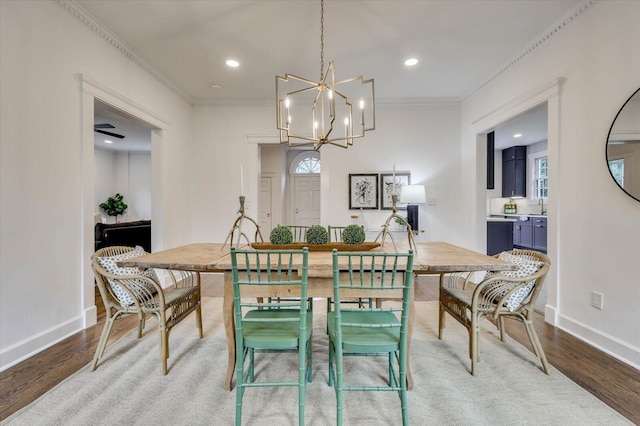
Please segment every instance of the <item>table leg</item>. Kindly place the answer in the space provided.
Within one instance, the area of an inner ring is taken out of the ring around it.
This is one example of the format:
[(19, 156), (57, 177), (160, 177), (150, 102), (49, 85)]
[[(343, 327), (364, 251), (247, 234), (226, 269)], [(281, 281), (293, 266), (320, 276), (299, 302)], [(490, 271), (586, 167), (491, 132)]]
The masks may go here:
[(234, 373), (236, 361), (236, 353), (235, 330), (233, 307), (233, 285), (231, 272), (224, 272), (224, 288), (223, 311), (223, 316), (228, 346), (228, 364), (226, 377), (224, 383), (224, 389), (229, 391), (232, 390), (232, 381)]

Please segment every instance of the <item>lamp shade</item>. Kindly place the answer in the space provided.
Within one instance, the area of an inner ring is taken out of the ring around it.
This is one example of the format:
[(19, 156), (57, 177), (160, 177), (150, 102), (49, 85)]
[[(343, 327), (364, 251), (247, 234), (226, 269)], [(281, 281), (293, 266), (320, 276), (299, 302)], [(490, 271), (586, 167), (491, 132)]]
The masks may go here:
[(426, 193), (424, 185), (405, 185), (401, 187), (400, 198), (400, 203), (413, 204), (419, 204), (426, 203)]

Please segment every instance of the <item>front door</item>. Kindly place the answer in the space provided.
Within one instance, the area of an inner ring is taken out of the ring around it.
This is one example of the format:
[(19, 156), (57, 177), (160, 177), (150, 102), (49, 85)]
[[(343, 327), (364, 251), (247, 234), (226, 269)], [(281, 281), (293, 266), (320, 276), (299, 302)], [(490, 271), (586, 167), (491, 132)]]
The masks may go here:
[(268, 238), (272, 229), (272, 218), (271, 195), (271, 177), (261, 177), (260, 182), (258, 198), (258, 221), (263, 237)]
[(302, 226), (320, 225), (320, 175), (298, 175), (294, 177), (294, 224)]

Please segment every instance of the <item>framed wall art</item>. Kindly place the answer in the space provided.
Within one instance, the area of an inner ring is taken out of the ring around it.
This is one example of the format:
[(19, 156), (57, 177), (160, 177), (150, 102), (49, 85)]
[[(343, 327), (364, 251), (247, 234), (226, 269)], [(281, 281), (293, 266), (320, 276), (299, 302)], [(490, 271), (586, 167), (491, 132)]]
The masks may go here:
[[(392, 172), (387, 174), (381, 174), (380, 185), (381, 208), (388, 210), (392, 209), (392, 199), (391, 197), (393, 193), (393, 176)], [(401, 186), (410, 185), (410, 173), (395, 173), (395, 186), (398, 197), (400, 197)], [(405, 210), (408, 206), (406, 204), (402, 204), (398, 201), (396, 204), (396, 208)]]
[(378, 174), (349, 174), (349, 209), (378, 209)]

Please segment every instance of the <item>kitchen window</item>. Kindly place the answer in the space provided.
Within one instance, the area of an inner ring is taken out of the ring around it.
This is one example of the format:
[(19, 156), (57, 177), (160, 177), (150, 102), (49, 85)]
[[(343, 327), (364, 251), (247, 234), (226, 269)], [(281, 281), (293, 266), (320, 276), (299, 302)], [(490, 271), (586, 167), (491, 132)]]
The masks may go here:
[(546, 153), (539, 153), (533, 158), (532, 165), (532, 190), (531, 192), (533, 200), (546, 199), (548, 195), (548, 158)]

